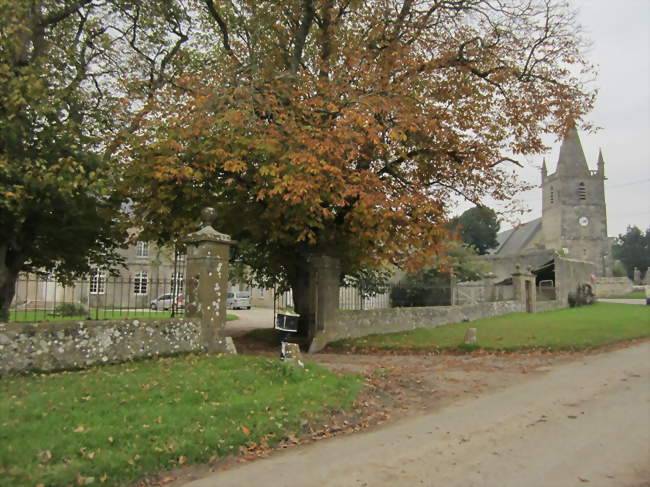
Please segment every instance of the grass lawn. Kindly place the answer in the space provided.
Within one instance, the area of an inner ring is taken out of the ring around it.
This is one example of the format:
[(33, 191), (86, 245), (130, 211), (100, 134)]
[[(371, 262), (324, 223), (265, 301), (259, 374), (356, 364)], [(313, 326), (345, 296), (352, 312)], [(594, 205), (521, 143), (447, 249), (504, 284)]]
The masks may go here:
[[(90, 312), (83, 315), (73, 316), (53, 316), (51, 311), (41, 310), (11, 311), (9, 318), (11, 322), (30, 322), (69, 321), (82, 321), (90, 318), (94, 320), (108, 320), (128, 318), (167, 318), (171, 317), (171, 311), (163, 311), (145, 310), (141, 311), (127, 310), (96, 310), (92, 309)], [(238, 319), (238, 315), (228, 314), (226, 319), (230, 321)]]
[(645, 293), (645, 291), (634, 291), (623, 295), (609, 296), (607, 297), (609, 298), (626, 299), (644, 299), (646, 298)]
[(305, 371), (293, 368), (275, 359), (246, 356), (194, 356), (190, 355), (99, 367), (85, 371), (13, 377), (0, 380), (0, 486), (43, 486), (86, 485), (128, 486), (144, 476), (176, 467), (181, 464), (203, 463), (212, 459), (238, 453), (241, 446), (276, 442), (288, 435), (299, 432), (305, 420), (323, 418), (332, 410), (349, 407), (362, 387), (362, 379), (356, 376), (337, 376), (314, 364), (308, 363)]
[[(539, 348), (578, 350), (610, 344), (619, 341), (650, 336), (650, 307), (624, 304), (598, 303), (591, 306), (550, 311), (536, 314), (514, 313), (467, 323), (457, 323), (430, 329), (419, 329), (407, 332), (381, 335), (372, 335), (360, 338), (338, 341), (329, 346), (335, 349), (358, 350), (382, 349), (387, 350), (431, 350), (460, 349), (515, 350)], [(474, 346), (463, 346), (464, 332), (470, 327), (477, 327), (478, 344)]]

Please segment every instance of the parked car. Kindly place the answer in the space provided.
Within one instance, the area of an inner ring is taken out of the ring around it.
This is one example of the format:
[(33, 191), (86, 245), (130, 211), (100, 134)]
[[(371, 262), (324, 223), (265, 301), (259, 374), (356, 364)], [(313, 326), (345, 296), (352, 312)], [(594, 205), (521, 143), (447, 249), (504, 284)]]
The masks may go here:
[(251, 309), (251, 297), (249, 292), (229, 292), (227, 298), (227, 308), (232, 309)]
[[(150, 302), (150, 308), (153, 310), (168, 310), (172, 308), (174, 297), (171, 293), (167, 293), (162, 295), (155, 299)], [(184, 308), (184, 296), (176, 296), (176, 308)]]

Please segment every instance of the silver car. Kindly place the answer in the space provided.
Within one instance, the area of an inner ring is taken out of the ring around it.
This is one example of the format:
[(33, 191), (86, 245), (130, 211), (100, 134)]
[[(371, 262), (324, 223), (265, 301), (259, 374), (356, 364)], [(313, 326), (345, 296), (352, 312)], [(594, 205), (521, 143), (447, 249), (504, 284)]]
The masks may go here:
[[(167, 310), (171, 309), (174, 301), (174, 297), (172, 293), (168, 293), (162, 295), (155, 299), (150, 302), (150, 308), (153, 310)], [(184, 297), (177, 295), (176, 298), (176, 308), (184, 308)]]
[(251, 296), (249, 292), (239, 291), (237, 292), (232, 292), (228, 293), (227, 300), (227, 308), (232, 309), (251, 309)]

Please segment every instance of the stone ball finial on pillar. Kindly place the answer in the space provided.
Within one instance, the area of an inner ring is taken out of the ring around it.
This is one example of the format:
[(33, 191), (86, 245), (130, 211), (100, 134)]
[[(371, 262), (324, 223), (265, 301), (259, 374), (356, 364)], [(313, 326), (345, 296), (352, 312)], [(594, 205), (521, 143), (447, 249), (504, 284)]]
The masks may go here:
[(211, 207), (205, 207), (201, 212), (202, 227), (212, 226), (216, 218), (216, 210)]

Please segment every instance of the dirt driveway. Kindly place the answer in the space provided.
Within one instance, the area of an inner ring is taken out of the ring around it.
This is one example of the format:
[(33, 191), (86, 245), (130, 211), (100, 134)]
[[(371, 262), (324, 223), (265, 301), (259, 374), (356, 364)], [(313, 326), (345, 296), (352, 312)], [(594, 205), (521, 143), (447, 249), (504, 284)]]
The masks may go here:
[[(282, 487), (305, 486), (337, 486), (519, 487), (572, 486), (633, 487), (650, 486), (650, 341), (603, 352), (570, 356), (535, 354), (516, 357), (497, 355), (392, 357), (317, 355), (316, 360), (337, 370), (358, 371), (367, 374), (373, 386), (362, 407), (384, 426), (272, 454), (266, 458), (233, 466), (216, 466), (216, 472), (185, 485), (192, 487), (262, 485)], [(341, 431), (359, 429), (351, 418), (342, 422)], [(383, 404), (386, 417), (377, 416)]]
[[(482, 398), (534, 383), (561, 368), (597, 359), (636, 345), (631, 343), (594, 352), (572, 353), (546, 353), (538, 352), (511, 354), (476, 353), (461, 355), (361, 355), (322, 353), (306, 357), (336, 372), (363, 374), (369, 386), (352, 411), (331, 417), (322, 424), (306, 426), (302, 436), (288, 439), (273, 450), (259, 450), (244, 452), (241, 456), (210, 465), (189, 467), (165, 474), (166, 486), (175, 487), (187, 484), (193, 480), (208, 479), (213, 473), (227, 470), (242, 464), (255, 463), (266, 457), (272, 458), (295, 450), (297, 455), (303, 455), (304, 445), (326, 443), (319, 440), (335, 436), (342, 439), (357, 437), (347, 433), (360, 432), (364, 435), (382, 431), (397, 424), (430, 415), (441, 414), (462, 407), (480, 407), (479, 402)], [(255, 354), (274, 356), (278, 351), (272, 348), (256, 349)], [(640, 418), (644, 428), (650, 418), (650, 404), (644, 403), (645, 417)], [(588, 485), (634, 486), (649, 485), (638, 483), (609, 483)], [(437, 483), (391, 484), (377, 482), (366, 485), (442, 485)], [(263, 485), (276, 486), (293, 485), (289, 483), (265, 481)], [(191, 484), (197, 486), (223, 485), (219, 483), (211, 483)], [(487, 483), (465, 484), (489, 487), (496, 484)], [(237, 347), (246, 352), (246, 344), (240, 341)], [(480, 411), (469, 412), (470, 418), (481, 415)], [(548, 391), (540, 390), (534, 393), (544, 397)], [(544, 413), (534, 420), (545, 421)], [(321, 485), (305, 481), (302, 485)], [(650, 445), (648, 439), (645, 444), (646, 452)], [(575, 485), (571, 484), (545, 484), (540, 485)], [(650, 431), (646, 431), (646, 438), (650, 438)], [(644, 345), (650, 348), (650, 342), (646, 341)], [(509, 406), (505, 404), (503, 408), (506, 412)], [(339, 485), (364, 485), (360, 483)], [(539, 485), (523, 483), (514, 485)], [(643, 376), (648, 386), (648, 377)]]

